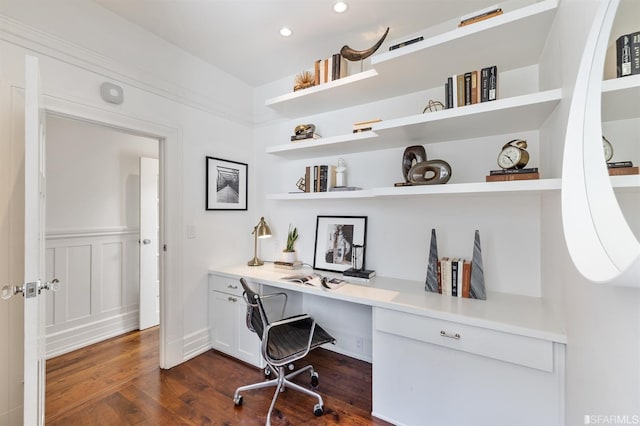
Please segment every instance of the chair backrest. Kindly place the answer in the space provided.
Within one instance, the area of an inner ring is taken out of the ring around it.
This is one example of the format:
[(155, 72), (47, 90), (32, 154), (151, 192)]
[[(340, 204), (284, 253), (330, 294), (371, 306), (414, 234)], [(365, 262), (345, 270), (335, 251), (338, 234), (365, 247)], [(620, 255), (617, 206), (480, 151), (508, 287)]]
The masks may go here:
[(255, 332), (262, 340), (263, 333), (265, 326), (269, 324), (261, 300), (260, 295), (250, 287), (244, 278), (239, 278), (244, 290), (244, 297), (247, 304), (246, 319), (246, 324), (249, 330)]

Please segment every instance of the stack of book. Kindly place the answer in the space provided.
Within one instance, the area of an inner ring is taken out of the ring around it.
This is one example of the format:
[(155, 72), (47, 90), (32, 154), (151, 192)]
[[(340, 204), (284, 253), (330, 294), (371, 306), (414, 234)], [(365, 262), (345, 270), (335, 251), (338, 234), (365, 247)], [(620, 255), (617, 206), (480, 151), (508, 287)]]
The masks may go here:
[(461, 27), (475, 23), (494, 17), (501, 15), (503, 13), (502, 9), (495, 6), (491, 7), (477, 11), (467, 15), (461, 17), (460, 24), (459, 22), (458, 27)]
[(286, 269), (290, 270), (303, 268), (302, 267), (302, 262), (300, 261), (289, 262), (283, 261), (274, 261), (274, 267), (278, 269)]
[(353, 126), (353, 133), (357, 133), (372, 130), (372, 125), (383, 120), (378, 118), (376, 119), (368, 120), (354, 123)]
[(622, 77), (632, 75), (640, 74), (640, 31), (620, 36), (616, 41), (617, 63), (617, 77)]
[(455, 297), (464, 298), (470, 298), (471, 272), (472, 264), (470, 260), (459, 258), (441, 257), (437, 262), (438, 288), (438, 293)]
[(318, 134), (314, 132), (310, 133), (304, 133), (293, 135), (291, 137), (291, 142), (296, 142), (317, 139), (318, 139), (322, 137)]
[(476, 70), (453, 76), (447, 78), (445, 85), (445, 109), (447, 109), (484, 102), (493, 101), (497, 99), (497, 87), (498, 75), (496, 66), (493, 66), (484, 68), (479, 71)]
[(608, 170), (609, 176), (625, 175), (629, 175), (640, 174), (639, 167), (633, 165), (631, 161), (622, 161), (620, 162), (613, 162), (607, 163)]
[(524, 180), (535, 179), (539, 179), (539, 172), (537, 167), (535, 168), (511, 169), (490, 170), (490, 176), (486, 176), (486, 182), (505, 181)]
[(424, 40), (424, 36), (417, 36), (417, 37), (392, 45), (389, 47), (389, 51), (390, 51), (410, 45)]
[(331, 57), (315, 61), (314, 66), (315, 85), (324, 84), (348, 76), (348, 61), (338, 53), (331, 56)]
[(351, 268), (344, 271), (343, 272), (343, 276), (359, 278), (365, 279), (369, 279), (374, 278), (376, 274), (374, 270), (361, 269), (357, 269)]
[(331, 187), (335, 187), (336, 183), (336, 167), (333, 165), (315, 165), (305, 167), (305, 192), (327, 192)]

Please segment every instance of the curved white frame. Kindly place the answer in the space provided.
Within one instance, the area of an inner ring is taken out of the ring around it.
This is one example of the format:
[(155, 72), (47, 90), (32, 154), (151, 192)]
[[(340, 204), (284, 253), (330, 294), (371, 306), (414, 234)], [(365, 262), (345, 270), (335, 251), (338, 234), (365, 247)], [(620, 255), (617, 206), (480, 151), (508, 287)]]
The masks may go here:
[(568, 120), (564, 149), (561, 193), (563, 228), (569, 253), (578, 271), (589, 281), (634, 287), (640, 287), (640, 243), (635, 237), (621, 211), (613, 190), (603, 156), (602, 145), (601, 103), (603, 71), (608, 41), (620, 0), (604, 0), (596, 15), (592, 29), (587, 39), (574, 90)]

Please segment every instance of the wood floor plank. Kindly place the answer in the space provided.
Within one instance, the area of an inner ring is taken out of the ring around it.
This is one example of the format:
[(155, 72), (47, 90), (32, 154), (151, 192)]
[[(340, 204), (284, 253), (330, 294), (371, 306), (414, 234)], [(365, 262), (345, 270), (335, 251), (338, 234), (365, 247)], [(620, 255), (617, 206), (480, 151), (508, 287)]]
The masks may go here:
[[(128, 425), (264, 425), (275, 387), (243, 392), (243, 405), (237, 408), (232, 401), (236, 387), (265, 380), (261, 370), (213, 350), (207, 352), (171, 369), (161, 370), (158, 366), (158, 328), (138, 332), (133, 332), (47, 361), (46, 425), (89, 425), (93, 426)], [(289, 388), (279, 395), (272, 417), (273, 426), (298, 425), (340, 425), (357, 426), (390, 424), (371, 416), (371, 365), (324, 349), (317, 349), (309, 354), (304, 363), (297, 363), (296, 368), (311, 363), (320, 375), (320, 386), (318, 390), (324, 401), (325, 414), (316, 418), (312, 412), (317, 400)], [(310, 382), (309, 374), (302, 374), (293, 381), (307, 387)]]

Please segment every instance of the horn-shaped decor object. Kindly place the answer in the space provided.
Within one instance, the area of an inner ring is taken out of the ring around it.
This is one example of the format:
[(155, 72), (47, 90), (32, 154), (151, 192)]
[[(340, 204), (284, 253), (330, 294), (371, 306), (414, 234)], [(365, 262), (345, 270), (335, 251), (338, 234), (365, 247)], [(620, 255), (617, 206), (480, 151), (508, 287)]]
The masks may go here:
[(346, 59), (350, 61), (360, 61), (370, 56), (381, 46), (389, 32), (389, 28), (388, 26), (385, 32), (381, 39), (368, 49), (358, 51), (353, 49), (346, 45), (341, 48), (340, 54)]

